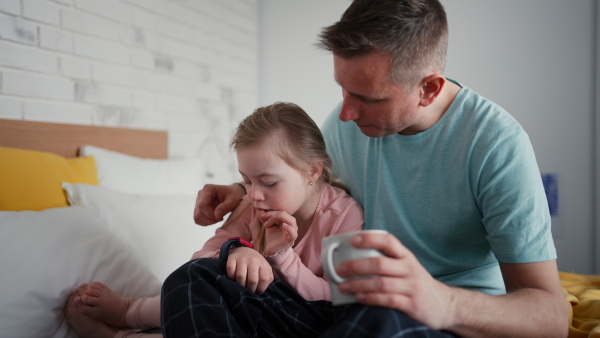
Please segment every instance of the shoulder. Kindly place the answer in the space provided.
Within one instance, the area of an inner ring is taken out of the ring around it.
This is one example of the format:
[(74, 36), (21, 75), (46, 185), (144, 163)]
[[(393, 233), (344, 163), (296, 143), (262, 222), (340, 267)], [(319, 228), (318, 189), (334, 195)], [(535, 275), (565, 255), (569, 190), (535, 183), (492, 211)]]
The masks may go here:
[(362, 208), (358, 202), (344, 191), (343, 189), (331, 186), (330, 184), (323, 184), (321, 195), (321, 199), (319, 205), (323, 212), (335, 212), (339, 213), (351, 211), (356, 211), (362, 215)]
[(359, 203), (343, 190), (332, 186), (328, 184), (324, 184), (322, 192), (320, 204), (315, 217), (316, 222), (321, 225), (317, 230), (322, 232), (320, 235), (321, 237), (336, 233), (343, 232), (353, 231), (362, 229), (364, 225), (364, 215), (363, 210)]
[(226, 222), (240, 223), (245, 224), (251, 224), (250, 220), (252, 220), (255, 216), (255, 211), (252, 207), (252, 203), (249, 197), (246, 194), (242, 199), (238, 205), (232, 212), (229, 218)]
[(249, 196), (248, 195), (244, 195), (241, 200), (237, 207), (234, 210), (234, 212), (239, 211), (246, 211), (252, 204), (252, 202)]
[(470, 119), (481, 128), (518, 132), (522, 132), (522, 127), (514, 117), (505, 109), (499, 104), (487, 98), (467, 87), (463, 87), (456, 99), (457, 107), (459, 111), (459, 115), (466, 119)]
[(492, 149), (501, 144), (507, 144), (507, 140), (517, 141), (519, 143), (528, 140), (528, 135), (516, 119), (505, 109), (501, 106), (467, 87), (463, 87), (452, 104), (447, 126), (451, 135), (455, 135), (455, 141), (459, 141), (471, 143), (477, 148), (482, 149)]

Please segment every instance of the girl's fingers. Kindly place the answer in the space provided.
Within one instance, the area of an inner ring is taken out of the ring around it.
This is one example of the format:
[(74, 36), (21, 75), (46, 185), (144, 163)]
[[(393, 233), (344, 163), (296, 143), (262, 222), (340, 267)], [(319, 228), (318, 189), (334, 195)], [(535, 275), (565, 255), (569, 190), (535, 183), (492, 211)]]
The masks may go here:
[(288, 233), (288, 234), (293, 241), (294, 241), (297, 239), (298, 235), (297, 229), (291, 225), (286, 223), (283, 223), (281, 227), (282, 230)]
[(257, 294), (261, 294), (266, 291), (266, 290), (274, 278), (273, 275), (272, 270), (269, 265), (266, 267), (261, 267), (259, 271), (259, 282), (257, 286), (256, 291)]
[(248, 248), (241, 247), (239, 248), (235, 248), (230, 254), (226, 267), (227, 271), (227, 275), (230, 279), (256, 293), (263, 293), (274, 279), (273, 272), (271, 267), (262, 255), (256, 251)]
[(248, 266), (247, 270), (245, 274), (246, 276), (246, 280), (245, 285), (250, 291), (255, 292), (257, 288), (259, 281), (259, 273), (258, 271), (259, 267), (253, 266)]
[(246, 264), (237, 261), (230, 258), (227, 263), (227, 273), (229, 278), (236, 281), (238, 284), (246, 286), (246, 275), (247, 271)]
[(270, 211), (261, 215), (261, 220), (266, 228), (267, 228), (284, 223), (287, 223), (296, 226), (296, 222), (295, 218), (284, 211)]

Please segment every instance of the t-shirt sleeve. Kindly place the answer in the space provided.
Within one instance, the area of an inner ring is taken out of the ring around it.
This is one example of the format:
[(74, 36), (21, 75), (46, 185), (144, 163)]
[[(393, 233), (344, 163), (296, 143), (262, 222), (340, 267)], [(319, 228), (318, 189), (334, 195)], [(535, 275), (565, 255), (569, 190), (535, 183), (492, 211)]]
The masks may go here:
[(492, 151), (482, 162), (480, 179), (478, 185), (479, 193), (477, 198), (483, 215), (483, 222), (488, 234), (488, 239), (494, 253), (499, 262), (510, 263), (524, 263), (555, 259), (556, 253), (552, 238), (548, 206), (539, 169), (537, 165), (533, 148), (526, 133), (520, 129), (513, 134), (507, 136), (497, 142)]

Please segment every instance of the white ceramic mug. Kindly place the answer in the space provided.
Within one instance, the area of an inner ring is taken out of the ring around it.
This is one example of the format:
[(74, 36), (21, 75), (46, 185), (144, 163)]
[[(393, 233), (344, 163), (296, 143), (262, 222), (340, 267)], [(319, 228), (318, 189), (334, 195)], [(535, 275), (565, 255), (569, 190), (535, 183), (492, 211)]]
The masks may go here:
[[(338, 305), (355, 303), (357, 298), (352, 294), (343, 294), (339, 291), (338, 284), (348, 279), (340, 277), (335, 270), (336, 266), (345, 261), (359, 259), (382, 256), (384, 255), (378, 250), (374, 249), (364, 249), (354, 247), (350, 242), (351, 237), (359, 233), (374, 233), (387, 234), (386, 230), (365, 230), (345, 233), (329, 236), (322, 239), (322, 261), (324, 272), (327, 276), (331, 291), (333, 305)], [(368, 276), (352, 277), (355, 278), (368, 278)]]

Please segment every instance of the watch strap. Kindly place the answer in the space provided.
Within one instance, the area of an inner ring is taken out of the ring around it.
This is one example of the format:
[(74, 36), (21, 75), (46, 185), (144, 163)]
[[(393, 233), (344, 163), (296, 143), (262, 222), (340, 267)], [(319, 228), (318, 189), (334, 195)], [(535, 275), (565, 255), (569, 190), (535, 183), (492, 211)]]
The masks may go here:
[(219, 251), (219, 259), (227, 263), (230, 248), (233, 246), (236, 247), (242, 247), (242, 246), (246, 247), (253, 248), (253, 244), (245, 239), (240, 237), (232, 237), (223, 243)]

